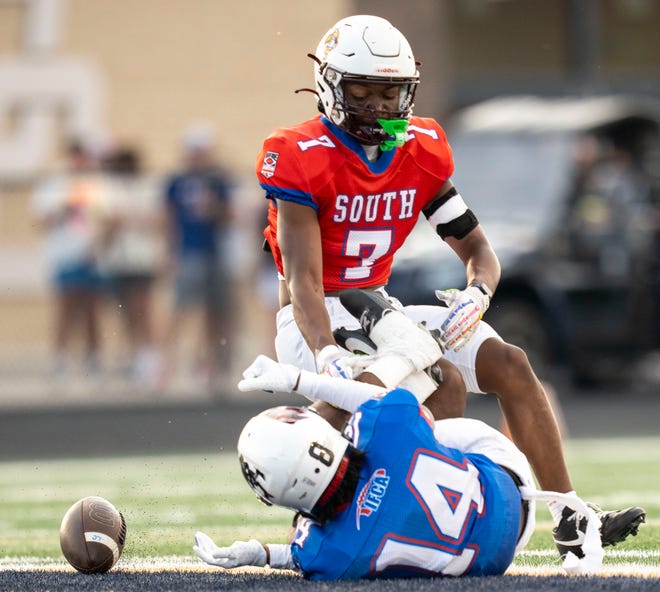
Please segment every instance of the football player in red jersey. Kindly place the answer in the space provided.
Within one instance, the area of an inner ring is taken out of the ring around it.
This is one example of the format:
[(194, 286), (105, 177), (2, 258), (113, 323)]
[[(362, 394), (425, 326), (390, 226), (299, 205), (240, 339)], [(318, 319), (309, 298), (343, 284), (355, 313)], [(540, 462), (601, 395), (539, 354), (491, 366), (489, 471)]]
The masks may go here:
[[(266, 240), (280, 275), (280, 310), (277, 316), (276, 352), (280, 361), (334, 375), (352, 375), (348, 354), (338, 346), (333, 331), (338, 328), (358, 329), (361, 323), (342, 306), (338, 295), (351, 287), (384, 291), (395, 252), (410, 234), (421, 212), (466, 266), (466, 288), (436, 293), (442, 306), (400, 306), (400, 310), (411, 319), (439, 333), (444, 353), (438, 362), (443, 376), (437, 390), (426, 402), (437, 419), (462, 413), (462, 389), (477, 393), (493, 393), (497, 397), (515, 444), (526, 454), (542, 488), (562, 492), (574, 491), (563, 454), (559, 429), (545, 392), (522, 349), (504, 342), (482, 318), (500, 279), (500, 263), (474, 213), (470, 210), (451, 180), (454, 165), (450, 147), (441, 126), (432, 119), (413, 116), (412, 107), (419, 75), (410, 44), (386, 19), (361, 14), (338, 21), (323, 37), (314, 56), (315, 88), (321, 115), (292, 127), (278, 129), (266, 139), (256, 164), (257, 177), (270, 202)], [(641, 508), (629, 508), (620, 512), (600, 512), (603, 545), (614, 544), (636, 532), (645, 515)], [(549, 504), (556, 525), (554, 536), (560, 553), (581, 552), (580, 516), (560, 503)], [(385, 362), (372, 372), (386, 386), (392, 388), (410, 371)], [(410, 365), (421, 372), (433, 352), (430, 343), (425, 352), (416, 347), (408, 349)], [(400, 343), (390, 343), (386, 334), (377, 348), (401, 354)], [(330, 418), (339, 412), (321, 403), (319, 408)], [(397, 331), (406, 331), (405, 326), (392, 326), (389, 333), (396, 342)]]

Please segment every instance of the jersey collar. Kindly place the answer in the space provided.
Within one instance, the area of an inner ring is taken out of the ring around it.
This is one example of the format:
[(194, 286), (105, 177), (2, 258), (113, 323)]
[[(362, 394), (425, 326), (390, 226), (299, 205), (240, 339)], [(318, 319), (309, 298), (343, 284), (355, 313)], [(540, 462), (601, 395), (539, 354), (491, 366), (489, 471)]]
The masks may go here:
[(327, 117), (322, 115), (321, 118), (322, 123), (329, 129), (334, 136), (342, 142), (345, 146), (351, 150), (361, 159), (371, 172), (376, 174), (384, 172), (392, 161), (396, 152), (397, 148), (381, 153), (380, 157), (373, 163), (368, 160), (364, 149), (357, 140), (348, 134), (343, 130), (330, 121)]

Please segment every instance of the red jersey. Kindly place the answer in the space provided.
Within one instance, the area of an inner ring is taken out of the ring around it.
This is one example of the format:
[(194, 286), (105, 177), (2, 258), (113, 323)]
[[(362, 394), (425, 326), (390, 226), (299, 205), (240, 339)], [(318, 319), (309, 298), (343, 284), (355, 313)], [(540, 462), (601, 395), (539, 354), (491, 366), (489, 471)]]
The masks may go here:
[(368, 161), (362, 147), (351, 137), (323, 116), (318, 116), (293, 127), (278, 129), (266, 139), (256, 162), (256, 173), (261, 186), (270, 200), (267, 226), (264, 232), (279, 272), (283, 274), (281, 253), (277, 241), (277, 208), (275, 200), (288, 200), (311, 207), (317, 212), (322, 241), (324, 290), (328, 292), (350, 288), (363, 288), (387, 284), (394, 255), (414, 228), (421, 211), (437, 193), (453, 172), (453, 159), (444, 131), (434, 119), (413, 117), (408, 128), (405, 145), (383, 153), (374, 164)]

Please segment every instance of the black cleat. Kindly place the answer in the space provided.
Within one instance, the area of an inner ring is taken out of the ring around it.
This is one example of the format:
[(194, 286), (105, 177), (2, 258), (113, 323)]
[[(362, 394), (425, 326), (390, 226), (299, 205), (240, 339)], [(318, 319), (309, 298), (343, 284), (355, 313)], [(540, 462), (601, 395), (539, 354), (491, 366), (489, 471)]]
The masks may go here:
[[(398, 310), (390, 303), (391, 302), (378, 291), (358, 289), (349, 289), (341, 292), (339, 296), (340, 302), (348, 311), (352, 315), (359, 320), (361, 327), (368, 338), (373, 329), (382, 318), (389, 313)], [(428, 331), (438, 344), (444, 353), (445, 348), (440, 331), (437, 329)], [(438, 373), (437, 377), (430, 374), (433, 379), (438, 383), (442, 382), (441, 372), (438, 366)], [(426, 323), (420, 323), (421, 327)], [(374, 350), (377, 348), (374, 343)]]
[[(618, 511), (605, 511), (595, 504), (588, 501), (587, 505), (596, 513), (601, 522), (601, 542), (603, 547), (613, 545), (623, 541), (630, 535), (635, 536), (641, 523), (645, 522), (645, 511), (637, 506)], [(580, 559), (584, 556), (582, 549), (587, 525), (587, 521), (585, 517), (569, 507), (565, 507), (560, 521), (557, 527), (553, 528), (553, 537), (559, 553), (563, 559), (570, 550)]]
[(343, 348), (355, 354), (362, 355), (373, 355), (377, 353), (377, 346), (367, 335), (362, 329), (356, 329), (350, 330), (343, 327), (334, 330), (333, 335), (338, 345)]
[(587, 519), (582, 515), (566, 505), (563, 510), (561, 519), (556, 527), (552, 531), (553, 537), (561, 558), (564, 559), (569, 551), (576, 555), (579, 559), (583, 557), (582, 545), (584, 541), (586, 531)]
[(586, 504), (593, 509), (601, 522), (601, 540), (603, 547), (614, 545), (625, 540), (629, 535), (636, 536), (640, 525), (645, 521), (645, 509), (638, 507), (631, 507), (618, 511), (604, 511), (597, 505), (593, 503)]
[(374, 327), (380, 320), (384, 316), (390, 312), (396, 310), (388, 300), (380, 293), (372, 290), (350, 289), (341, 292), (339, 296), (340, 302), (348, 311), (352, 315), (358, 319), (365, 333), (369, 335)]

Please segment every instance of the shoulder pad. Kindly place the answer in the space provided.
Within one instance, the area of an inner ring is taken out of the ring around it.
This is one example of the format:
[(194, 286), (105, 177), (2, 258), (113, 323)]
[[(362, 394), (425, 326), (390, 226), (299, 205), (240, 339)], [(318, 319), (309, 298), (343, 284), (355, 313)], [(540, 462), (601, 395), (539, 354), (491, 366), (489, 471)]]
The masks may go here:
[(417, 163), (431, 174), (446, 180), (453, 174), (454, 164), (451, 149), (443, 129), (433, 118), (412, 117), (406, 133), (406, 146), (413, 155)]

